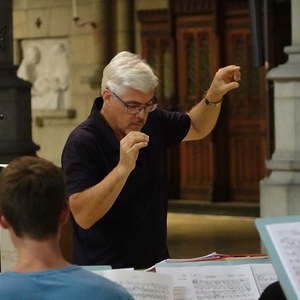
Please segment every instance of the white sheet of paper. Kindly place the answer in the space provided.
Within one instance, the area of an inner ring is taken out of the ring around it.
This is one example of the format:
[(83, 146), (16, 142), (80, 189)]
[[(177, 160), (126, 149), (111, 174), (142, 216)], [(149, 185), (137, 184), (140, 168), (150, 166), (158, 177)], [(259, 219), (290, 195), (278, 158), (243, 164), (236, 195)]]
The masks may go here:
[(300, 299), (300, 222), (294, 222), (292, 223), (288, 223), (270, 224), (266, 226), (266, 228), (273, 242), (275, 248), (286, 271), (290, 281), (294, 289), (298, 299)]
[(107, 270), (96, 272), (99, 274), (113, 281), (118, 283), (127, 289), (130, 294), (137, 300), (173, 300), (173, 278), (168, 275), (159, 274), (151, 272), (136, 271), (134, 270), (112, 269), (114, 270)]
[(220, 299), (225, 300), (257, 300), (259, 297), (259, 293), (251, 269), (249, 265), (214, 265), (212, 266), (169, 268), (157, 268), (157, 272), (169, 274), (173, 274), (175, 282), (174, 285), (174, 291), (178, 288), (185, 289), (184, 293), (176, 298), (174, 297), (175, 300), (205, 299), (212, 299), (216, 300)]
[(173, 276), (174, 282), (174, 290), (173, 292), (174, 296), (174, 300), (192, 300), (196, 299), (196, 295), (195, 290), (193, 286), (190, 273), (183, 267), (156, 267), (156, 272), (162, 274), (167, 274)]
[(262, 293), (267, 286), (273, 282), (277, 281), (277, 276), (273, 266), (271, 263), (265, 264), (267, 263), (262, 263), (264, 264), (250, 264), (257, 286), (258, 289), (260, 294)]

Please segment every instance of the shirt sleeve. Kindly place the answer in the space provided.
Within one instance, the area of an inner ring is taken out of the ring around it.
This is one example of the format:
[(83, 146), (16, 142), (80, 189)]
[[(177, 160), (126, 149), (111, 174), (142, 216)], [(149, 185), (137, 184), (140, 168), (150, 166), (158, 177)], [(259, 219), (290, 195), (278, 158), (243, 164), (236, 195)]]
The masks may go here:
[(159, 109), (152, 113), (156, 113), (152, 116), (158, 120), (158, 129), (163, 131), (165, 141), (167, 146), (171, 146), (180, 143), (184, 138), (187, 134), (190, 128), (191, 121), (189, 115), (185, 113), (168, 111)]
[[(64, 148), (62, 156), (62, 167), (66, 178), (67, 194), (68, 197), (75, 193), (81, 192), (86, 189), (97, 184), (101, 180), (105, 177), (105, 168), (101, 153), (101, 149), (97, 149), (97, 147), (92, 136), (86, 135), (80, 136), (71, 134)], [(103, 170), (103, 174), (99, 173), (99, 169)], [(99, 168), (99, 165), (102, 165), (102, 168)]]

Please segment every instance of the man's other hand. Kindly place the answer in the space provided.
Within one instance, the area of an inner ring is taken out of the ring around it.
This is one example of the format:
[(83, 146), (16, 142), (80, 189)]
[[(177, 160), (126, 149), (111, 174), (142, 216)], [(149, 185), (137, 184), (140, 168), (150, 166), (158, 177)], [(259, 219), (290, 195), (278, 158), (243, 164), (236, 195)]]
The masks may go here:
[(149, 136), (141, 132), (137, 131), (130, 131), (120, 142), (120, 155), (119, 166), (120, 166), (124, 167), (126, 171), (130, 172), (135, 168), (136, 162), (139, 152), (140, 149), (146, 147), (148, 144), (149, 140)]

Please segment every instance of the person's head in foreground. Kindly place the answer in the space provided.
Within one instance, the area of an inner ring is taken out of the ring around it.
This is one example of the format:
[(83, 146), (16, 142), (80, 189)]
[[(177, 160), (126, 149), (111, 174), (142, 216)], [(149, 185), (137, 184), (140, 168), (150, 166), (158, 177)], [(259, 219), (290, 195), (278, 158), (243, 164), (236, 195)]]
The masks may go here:
[(62, 226), (68, 219), (69, 211), (66, 201), (64, 177), (62, 171), (52, 163), (42, 158), (25, 156), (13, 160), (0, 174), (0, 225), (9, 231), (12, 240), (17, 252), (17, 261), (10, 271), (2, 273), (0, 277), (0, 299), (14, 300), (19, 299), (27, 300), (54, 299), (92, 300), (105, 299), (133, 299), (126, 290), (120, 286), (100, 276), (68, 263), (62, 255), (59, 244), (60, 233)]
[(66, 202), (64, 178), (62, 171), (49, 161), (36, 157), (24, 156), (14, 160), (2, 171), (0, 179), (0, 208), (1, 216), (0, 221), (2, 226), (10, 231), (14, 243), (18, 243), (22, 239), (41, 241), (57, 237), (61, 225), (67, 220), (68, 214), (68, 208)]

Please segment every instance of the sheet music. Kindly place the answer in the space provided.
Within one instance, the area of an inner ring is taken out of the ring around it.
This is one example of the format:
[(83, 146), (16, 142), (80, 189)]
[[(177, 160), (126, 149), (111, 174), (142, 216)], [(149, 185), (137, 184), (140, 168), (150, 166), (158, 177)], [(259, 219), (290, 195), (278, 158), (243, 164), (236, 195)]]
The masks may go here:
[(173, 300), (173, 279), (171, 276), (149, 272), (126, 270), (106, 270), (102, 272), (103, 276), (109, 279), (118, 283), (127, 289), (130, 294), (137, 300)]
[(300, 222), (293, 222), (291, 223), (270, 224), (266, 226), (266, 227), (271, 239), (289, 278), (297, 296), (300, 300)]
[[(156, 271), (171, 274), (173, 274), (175, 282), (174, 285), (174, 289), (179, 288), (183, 289), (184, 285), (186, 291), (176, 298), (174, 297), (175, 300), (206, 299), (212, 299), (216, 300), (220, 299), (225, 300), (257, 300), (259, 297), (259, 293), (251, 269), (249, 265), (214, 265), (212, 266), (191, 267), (173, 268), (158, 268)], [(181, 278), (179, 275), (181, 271)]]
[(196, 299), (195, 289), (194, 288), (192, 283), (191, 276), (188, 271), (186, 271), (184, 267), (156, 267), (156, 272), (162, 274), (167, 274), (172, 276), (174, 280), (174, 288), (173, 292), (174, 296), (174, 300), (192, 300)]
[(220, 254), (216, 252), (212, 252), (204, 256), (192, 258), (183, 258), (177, 259), (169, 258), (162, 261), (163, 262), (173, 263), (182, 262), (187, 262), (202, 261), (211, 258), (213, 258), (226, 256), (228, 256), (224, 254)]
[(270, 263), (265, 263), (261, 264), (250, 264), (250, 266), (252, 270), (256, 284), (260, 294), (261, 294), (268, 285), (275, 281), (277, 281), (277, 276), (274, 269), (273, 265)]

